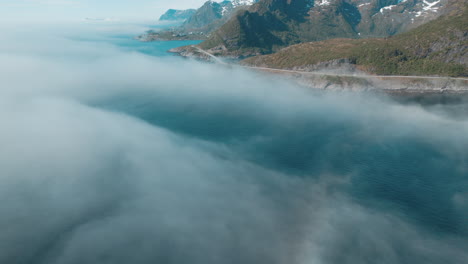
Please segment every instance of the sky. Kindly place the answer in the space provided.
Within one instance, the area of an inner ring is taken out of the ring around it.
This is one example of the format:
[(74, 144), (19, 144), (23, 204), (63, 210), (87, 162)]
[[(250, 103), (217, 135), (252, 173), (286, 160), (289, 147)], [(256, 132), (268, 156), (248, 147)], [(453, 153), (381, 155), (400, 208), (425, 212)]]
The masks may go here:
[(205, 0), (175, 0), (171, 1), (165, 0), (0, 0), (0, 20), (29, 21), (60, 20), (73, 20), (87, 18), (111, 18), (125, 20), (147, 20), (156, 19), (169, 8), (179, 9), (194, 8), (199, 7)]

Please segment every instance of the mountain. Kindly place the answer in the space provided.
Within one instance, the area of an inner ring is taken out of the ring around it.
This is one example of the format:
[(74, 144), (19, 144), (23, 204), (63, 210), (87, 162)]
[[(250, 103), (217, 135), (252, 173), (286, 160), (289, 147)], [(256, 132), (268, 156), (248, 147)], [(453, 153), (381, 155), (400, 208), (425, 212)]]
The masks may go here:
[(357, 38), (384, 37), (391, 36), (414, 28), (434, 19), (447, 12), (447, 7), (451, 3), (465, 0), (311, 0), (261, 0), (247, 9), (238, 12), (234, 15), (221, 27), (217, 30), (204, 42), (199, 46), (218, 55), (241, 57), (256, 55), (274, 52), (286, 46), (299, 43), (337, 38)]
[(234, 0), (232, 1), (221, 1), (223, 2), (208, 1), (193, 14), (181, 27), (188, 31), (210, 32), (218, 28), (228, 20), (237, 10), (244, 9), (253, 4), (259, 0)]
[(274, 54), (252, 57), (242, 61), (245, 65), (306, 71), (346, 68), (382, 75), (429, 75), (452, 76), (468, 76), (468, 8), (467, 0), (454, 1), (449, 4), (443, 16), (407, 32), (388, 38), (358, 39), (336, 39), (298, 44), (285, 48)]
[(170, 9), (159, 18), (159, 21), (173, 21), (186, 20), (192, 16), (196, 11), (195, 9), (180, 10)]
[(210, 34), (212, 32), (220, 27), (225, 23), (237, 12), (244, 9), (245, 9), (259, 0), (233, 0), (231, 1), (224, 1), (220, 2), (210, 1), (205, 2), (202, 6), (193, 12), (184, 22), (181, 26), (166, 31), (158, 32), (149, 32), (145, 35), (139, 37), (139, 39), (144, 41), (161, 40), (192, 39), (206, 39)]
[(231, 13), (233, 9), (233, 4), (229, 1), (224, 1), (219, 3), (212, 1), (207, 1), (203, 6), (196, 10), (196, 11), (182, 26), (183, 29), (193, 31), (204, 31), (209, 32), (218, 27), (224, 22), (222, 18), (226, 18)]

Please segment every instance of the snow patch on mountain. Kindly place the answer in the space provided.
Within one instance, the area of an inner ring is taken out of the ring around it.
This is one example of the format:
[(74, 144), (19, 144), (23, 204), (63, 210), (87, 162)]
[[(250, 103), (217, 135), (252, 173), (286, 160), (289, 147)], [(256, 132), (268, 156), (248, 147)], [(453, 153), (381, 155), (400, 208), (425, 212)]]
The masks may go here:
[(252, 5), (258, 1), (256, 0), (233, 0), (232, 3), (233, 7), (235, 8), (239, 6)]
[(318, 6), (327, 6), (331, 4), (330, 0), (320, 0), (315, 4)]
[(439, 8), (434, 6), (440, 3), (440, 0), (438, 0), (434, 2), (432, 2), (432, 3), (425, 0), (422, 2), (427, 6), (423, 7), (424, 12), (425, 11), (428, 11), (437, 12), (438, 9)]
[(395, 7), (397, 6), (395, 5), (389, 5), (391, 6), (387, 6), (380, 9), (380, 13), (383, 14), (385, 10), (390, 10)]
[(225, 6), (223, 6), (222, 9), (221, 13), (223, 17), (228, 11), (228, 8)]
[(438, 12), (439, 7), (437, 6), (440, 2), (442, 0), (437, 0), (433, 2), (428, 2), (430, 1), (423, 0), (423, 6), (422, 11), (417, 11), (415, 17), (419, 17), (424, 14), (426, 14), (430, 12)]
[[(417, 18), (432, 13), (436, 13), (438, 12), (440, 7), (441, 7), (441, 0), (418, 0), (420, 1), (416, 1), (416, 5), (414, 7), (413, 11), (408, 11), (414, 16), (412, 20), (414, 23), (414, 18)], [(409, 0), (399, 0), (397, 4), (393, 5), (384, 6), (375, 14), (374, 15), (387, 13), (392, 11), (394, 8), (399, 6), (402, 4), (407, 2)], [(360, 8), (364, 6), (369, 5), (369, 3), (364, 3), (357, 6)]]
[(248, 6), (252, 5), (257, 2), (259, 1), (257, 0), (241, 0), (223, 1), (223, 0), (218, 2), (222, 7), (221, 11), (221, 15), (224, 16), (229, 13), (234, 9), (240, 6)]

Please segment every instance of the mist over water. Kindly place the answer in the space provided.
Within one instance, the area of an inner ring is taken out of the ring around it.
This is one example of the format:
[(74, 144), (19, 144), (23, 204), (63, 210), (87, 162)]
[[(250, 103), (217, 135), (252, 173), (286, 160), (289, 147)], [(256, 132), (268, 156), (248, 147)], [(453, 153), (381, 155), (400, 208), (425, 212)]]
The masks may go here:
[(137, 43), (125, 37), (141, 32), (141, 27), (107, 24), (48, 27), (41, 31), (35, 28), (5, 31), (0, 44), (0, 263), (58, 263), (292, 263), (464, 263), (468, 256), (468, 119), (462, 114), (465, 104), (442, 104), (400, 103), (388, 98), (369, 94), (317, 93), (268, 76), (237, 68), (230, 69), (169, 56), (164, 52), (168, 47), (182, 43)]

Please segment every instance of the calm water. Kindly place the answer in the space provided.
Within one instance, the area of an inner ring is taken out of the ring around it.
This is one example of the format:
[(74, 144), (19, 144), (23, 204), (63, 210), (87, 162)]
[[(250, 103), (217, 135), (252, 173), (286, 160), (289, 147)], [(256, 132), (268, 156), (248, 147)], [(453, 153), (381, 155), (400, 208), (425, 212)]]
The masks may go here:
[(143, 25), (137, 24), (132, 26), (136, 28), (127, 29), (128, 33), (119, 33), (119, 27), (123, 27), (125, 29), (126, 24), (120, 24), (92, 23), (87, 26), (87, 30), (94, 33), (85, 32), (87, 33), (79, 36), (73, 35), (69, 38), (74, 40), (87, 42), (88, 43), (106, 43), (120, 48), (125, 52), (136, 52), (156, 57), (176, 56), (172, 53), (168, 53), (167, 51), (173, 48), (182, 46), (199, 44), (201, 41), (196, 40), (182, 41), (166, 41), (142, 42), (134, 39), (139, 35), (142, 34), (147, 30), (162, 30), (173, 27), (178, 26), (178, 24), (150, 25)]
[(172, 53), (168, 53), (167, 51), (173, 48), (190, 45), (195, 45), (200, 43), (201, 41), (194, 40), (188, 41), (163, 41), (147, 42), (143, 42), (132, 39), (132, 35), (122, 35), (120, 36), (114, 36), (107, 40), (108, 41), (127, 51), (139, 52), (148, 55), (160, 57), (171, 56), (176, 56)]
[[(166, 52), (173, 48), (190, 45), (195, 45), (200, 43), (201, 41), (196, 40), (184, 41), (166, 41), (144, 42), (134, 40), (135, 34), (124, 34), (122, 35), (113, 35), (108, 38), (107, 41), (122, 48), (127, 51), (134, 51), (142, 53), (147, 55), (159, 57), (172, 56), (176, 55)], [(165, 30), (163, 29), (179, 26), (179, 24), (167, 24), (163, 25), (148, 25), (148, 28), (152, 30)]]

